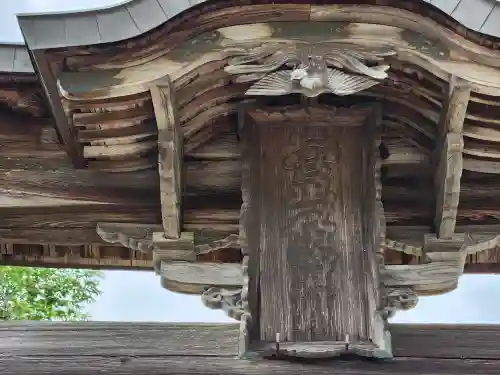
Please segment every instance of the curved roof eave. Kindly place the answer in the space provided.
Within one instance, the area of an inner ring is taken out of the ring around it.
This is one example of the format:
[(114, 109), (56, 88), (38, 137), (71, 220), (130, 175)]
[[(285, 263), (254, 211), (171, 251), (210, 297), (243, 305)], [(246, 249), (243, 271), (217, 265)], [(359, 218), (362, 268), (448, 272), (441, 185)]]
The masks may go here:
[[(127, 0), (116, 5), (96, 9), (72, 12), (60, 12), (33, 14), (18, 14), (18, 21), (28, 46), (32, 50), (59, 48), (116, 42), (132, 38), (154, 29), (185, 10), (209, 0)], [(496, 0), (420, 0), (433, 5), (456, 20), (469, 29), (496, 37), (500, 37), (500, 1)]]
[(91, 45), (116, 42), (136, 37), (157, 27), (184, 11), (208, 0), (128, 0), (118, 4), (102, 8), (72, 12), (60, 12), (33, 14), (18, 14), (17, 18), (26, 43), (31, 50), (36, 50)]
[(0, 43), (0, 73), (20, 73), (33, 74), (34, 70), (26, 45), (22, 44), (6, 43)]

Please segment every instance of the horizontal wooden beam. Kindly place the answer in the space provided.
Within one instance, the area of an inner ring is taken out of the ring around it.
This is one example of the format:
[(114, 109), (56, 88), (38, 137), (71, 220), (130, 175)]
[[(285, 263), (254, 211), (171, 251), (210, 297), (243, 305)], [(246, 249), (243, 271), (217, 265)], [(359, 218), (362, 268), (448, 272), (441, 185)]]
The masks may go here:
[(393, 374), (424, 375), (481, 373), (487, 375), (500, 373), (500, 325), (479, 326), (475, 325), (391, 325), (395, 359), (384, 362), (349, 360), (322, 361), (314, 363), (295, 363), (273, 360), (236, 360), (239, 327), (235, 325), (141, 323), (61, 322), (5, 322), (0, 325), (0, 373), (16, 374), (75, 374), (79, 375), (108, 374), (134, 374), (139, 371), (158, 374), (305, 374), (330, 374), (367, 375)]
[(500, 361), (496, 360), (431, 359), (423, 358), (398, 358), (386, 363), (374, 363), (357, 361), (322, 361), (315, 363), (297, 363), (271, 360), (248, 361), (225, 357), (175, 356), (134, 357), (74, 356), (61, 355), (48, 357), (29, 357), (21, 359), (3, 356), (0, 370), (9, 375), (37, 375), (41, 374), (64, 375), (70, 374), (75, 375), (134, 375), (140, 372), (144, 372), (159, 375), (233, 375), (237, 374), (254, 375), (389, 375), (442, 375), (446, 374), (463, 375), (475, 374), (488, 375), (497, 375), (500, 370)]

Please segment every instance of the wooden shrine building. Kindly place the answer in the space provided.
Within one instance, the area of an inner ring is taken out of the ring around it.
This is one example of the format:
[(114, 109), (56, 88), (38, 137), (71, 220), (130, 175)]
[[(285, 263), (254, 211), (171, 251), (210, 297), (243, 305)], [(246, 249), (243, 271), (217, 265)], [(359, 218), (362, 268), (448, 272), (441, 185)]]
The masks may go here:
[[(115, 6), (83, 12), (18, 15), (25, 44), (0, 46), (0, 264), (7, 265), (155, 270), (164, 288), (180, 293), (199, 294), (208, 307), (222, 309), (241, 324), (238, 335), (239, 361), (283, 356), (285, 365), (263, 365), (262, 372), (237, 362), (232, 372), (216, 366), (212, 373), (307, 372), (293, 367), (292, 359), (345, 356), (385, 358), (414, 355), (399, 348), (403, 328), (394, 329), (394, 344), (387, 319), (399, 310), (416, 307), (419, 296), (444, 294), (455, 289), (462, 272), (500, 272), (500, 2), (495, 0), (340, 0), (336, 1), (188, 0), (130, 0)], [(341, 373), (376, 374), (378, 363), (368, 370)], [(483, 374), (500, 373), (500, 363), (496, 369), (483, 368)], [(169, 373), (198, 373), (178, 368)]]

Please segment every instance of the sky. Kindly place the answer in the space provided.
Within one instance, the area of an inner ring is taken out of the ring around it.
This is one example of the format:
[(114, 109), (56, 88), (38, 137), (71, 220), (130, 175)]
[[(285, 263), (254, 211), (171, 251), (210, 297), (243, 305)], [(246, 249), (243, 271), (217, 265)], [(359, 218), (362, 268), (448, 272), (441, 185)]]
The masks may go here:
[[(152, 321), (175, 322), (232, 322), (220, 311), (207, 309), (202, 303), (199, 296), (190, 296), (169, 292), (161, 287), (159, 277), (152, 272), (114, 271), (107, 271), (101, 286), (103, 294), (87, 309), (95, 321)], [(442, 296), (421, 298), (416, 308), (407, 312), (399, 312), (393, 322), (434, 323), (500, 323), (500, 276), (480, 275), (464, 275), (461, 279), (458, 289)], [(0, 42), (22, 42), (22, 37), (14, 14), (26, 12), (39, 12), (73, 10), (105, 6), (119, 3), (121, 0), (2, 0), (2, 10), (0, 14)]]

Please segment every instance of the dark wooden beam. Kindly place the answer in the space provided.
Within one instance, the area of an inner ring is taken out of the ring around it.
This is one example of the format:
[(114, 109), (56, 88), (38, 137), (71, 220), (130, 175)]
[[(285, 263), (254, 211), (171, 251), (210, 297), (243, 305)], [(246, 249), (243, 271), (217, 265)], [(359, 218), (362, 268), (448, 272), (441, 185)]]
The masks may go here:
[(55, 322), (7, 322), (0, 324), (0, 373), (16, 375), (27, 374), (75, 374), (79, 375), (108, 374), (134, 374), (138, 372), (161, 374), (215, 374), (219, 375), (240, 374), (318, 374), (375, 375), (390, 374), (425, 375), (478, 373), (491, 375), (500, 373), (500, 325), (487, 326), (465, 325), (461, 326), (431, 325), (391, 325), (395, 359), (383, 362), (354, 360), (317, 361), (310, 363), (270, 360), (236, 360), (239, 329), (237, 325), (230, 325), (142, 323), (135, 324), (123, 323), (76, 322), (72, 323)]
[(57, 85), (57, 79), (44, 50), (38, 50), (36, 51), (30, 51), (30, 56), (36, 72), (40, 75), (43, 89), (46, 98), (51, 108), (51, 112), (55, 122), (58, 132), (68, 156), (76, 168), (82, 168), (86, 165), (83, 156), (83, 149), (77, 142), (74, 129), (62, 105), (61, 99)]
[[(152, 258), (151, 254), (146, 254), (119, 246), (114, 246), (109, 244), (63, 245), (51, 243), (37, 244), (27, 244), (22, 242), (12, 243), (2, 243), (3, 239), (0, 239), (0, 265), (24, 266), (33, 267), (68, 268), (120, 269), (125, 270), (151, 270), (153, 266)], [(51, 235), (47, 235), (49, 240)]]

